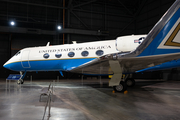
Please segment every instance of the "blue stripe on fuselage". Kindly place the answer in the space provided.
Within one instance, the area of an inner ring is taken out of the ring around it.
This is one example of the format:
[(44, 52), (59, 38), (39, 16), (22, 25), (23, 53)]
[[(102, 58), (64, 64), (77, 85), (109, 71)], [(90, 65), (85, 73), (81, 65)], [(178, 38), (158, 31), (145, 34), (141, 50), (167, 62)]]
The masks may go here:
[[(29, 61), (30, 67), (28, 68), (23, 68), (22, 65), (21, 61), (13, 63), (8, 64), (7, 63), (6, 68), (8, 68), (14, 71), (60, 71), (58, 70), (66, 71), (70, 70), (79, 66), (83, 64), (93, 60), (97, 58), (84, 58), (82, 59), (69, 59), (53, 60), (49, 60), (33, 61)], [(26, 62), (28, 61), (23, 61)]]
[(155, 55), (164, 54), (173, 53), (180, 52), (180, 49), (157, 49), (157, 48), (163, 40), (174, 25), (179, 18), (180, 14), (180, 9), (177, 10), (177, 11), (168, 22), (159, 33), (150, 44), (139, 56), (144, 56)]

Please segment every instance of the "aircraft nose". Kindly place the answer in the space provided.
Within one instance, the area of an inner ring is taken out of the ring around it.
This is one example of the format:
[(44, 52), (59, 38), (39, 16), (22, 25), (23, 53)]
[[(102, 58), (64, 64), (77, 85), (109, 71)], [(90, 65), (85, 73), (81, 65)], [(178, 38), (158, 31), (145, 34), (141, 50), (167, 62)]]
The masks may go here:
[(7, 61), (3, 66), (4, 68), (9, 69)]

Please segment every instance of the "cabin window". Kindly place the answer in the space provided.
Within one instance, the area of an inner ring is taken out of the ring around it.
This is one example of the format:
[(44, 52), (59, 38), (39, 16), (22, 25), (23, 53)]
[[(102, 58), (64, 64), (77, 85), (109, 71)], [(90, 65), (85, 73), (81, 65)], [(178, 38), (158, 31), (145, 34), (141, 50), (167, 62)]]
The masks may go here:
[(99, 51), (96, 51), (96, 55), (99, 56), (103, 55), (104, 53), (105, 52), (101, 50), (97, 50)]
[(47, 59), (47, 57), (48, 59), (50, 55), (47, 53), (46, 53), (42, 56)]
[(57, 57), (55, 58), (59, 58), (63, 55), (59, 53), (58, 53), (54, 55)]
[(73, 52), (69, 52), (68, 55), (70, 57), (74, 57), (75, 53)]
[(89, 52), (88, 51), (84, 51), (80, 54), (85, 57), (89, 55)]

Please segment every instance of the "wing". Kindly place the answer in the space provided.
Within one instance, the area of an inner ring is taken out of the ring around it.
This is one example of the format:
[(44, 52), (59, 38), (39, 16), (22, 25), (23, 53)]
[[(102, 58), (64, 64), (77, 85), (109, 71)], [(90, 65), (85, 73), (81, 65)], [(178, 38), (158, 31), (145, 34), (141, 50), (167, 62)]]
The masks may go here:
[(103, 56), (90, 62), (86, 64), (84, 64), (78, 67), (71, 70), (72, 72), (83, 73), (96, 75), (99, 74), (112, 74), (114, 73), (111, 68), (109, 62), (110, 60), (117, 61), (118, 61), (122, 68), (122, 73), (132, 73), (140, 70), (143, 69), (155, 66), (159, 64), (173, 60), (176, 60), (180, 58), (180, 53), (175, 53), (173, 54), (158, 55), (152, 56), (134, 57), (122, 57), (118, 56), (110, 55)]

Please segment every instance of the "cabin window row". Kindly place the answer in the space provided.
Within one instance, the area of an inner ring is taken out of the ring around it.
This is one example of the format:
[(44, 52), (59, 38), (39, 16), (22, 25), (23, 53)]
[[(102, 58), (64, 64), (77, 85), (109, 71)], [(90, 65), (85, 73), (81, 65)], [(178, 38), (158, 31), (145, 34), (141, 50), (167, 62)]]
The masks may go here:
[[(97, 56), (100, 56), (104, 54), (104, 51), (102, 50), (97, 50), (96, 53)], [(88, 51), (84, 51), (80, 54), (84, 57), (86, 57), (90, 54), (89, 53)], [(47, 59), (51, 56), (47, 53), (46, 53), (42, 56), (46, 59)], [(70, 57), (74, 57), (75, 55), (75, 53), (73, 52), (69, 52), (68, 55)], [(59, 58), (63, 55), (59, 53), (55, 54), (56, 59), (57, 58)]]

